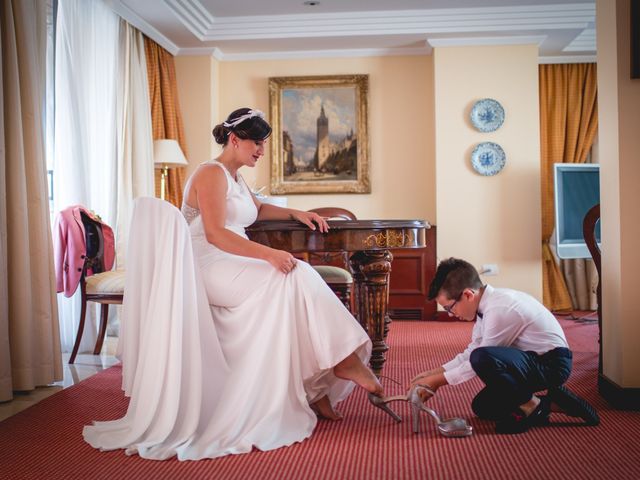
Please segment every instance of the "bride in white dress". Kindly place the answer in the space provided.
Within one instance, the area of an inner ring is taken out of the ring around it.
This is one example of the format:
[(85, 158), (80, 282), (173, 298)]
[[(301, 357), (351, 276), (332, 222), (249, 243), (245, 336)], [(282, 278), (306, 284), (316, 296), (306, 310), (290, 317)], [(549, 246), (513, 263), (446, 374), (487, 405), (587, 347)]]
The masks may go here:
[[(226, 121), (214, 128), (213, 136), (224, 148), (217, 160), (201, 164), (186, 184), (182, 211), (189, 225), (194, 259), (203, 280), (219, 345), (228, 373), (216, 388), (203, 388), (200, 411), (196, 416), (199, 425), (177, 442), (174, 433), (149, 441), (145, 433), (132, 438), (129, 426), (127, 440), (115, 440), (106, 428), (111, 422), (85, 427), (85, 439), (95, 447), (104, 449), (121, 448), (148, 458), (162, 459), (177, 455), (179, 459), (212, 458), (232, 453), (246, 453), (252, 449), (269, 450), (299, 442), (310, 436), (319, 417), (337, 420), (342, 417), (335, 406), (348, 395), (356, 384), (376, 395), (382, 396), (382, 386), (366, 365), (371, 352), (371, 343), (367, 334), (312, 267), (284, 251), (274, 249), (249, 241), (243, 229), (257, 220), (295, 219), (324, 233), (328, 228), (326, 221), (317, 214), (259, 203), (237, 171), (242, 166), (254, 167), (264, 152), (265, 141), (272, 131), (261, 112), (244, 108), (232, 112)], [(217, 365), (203, 366), (214, 370)], [(131, 405), (127, 416), (133, 416)]]

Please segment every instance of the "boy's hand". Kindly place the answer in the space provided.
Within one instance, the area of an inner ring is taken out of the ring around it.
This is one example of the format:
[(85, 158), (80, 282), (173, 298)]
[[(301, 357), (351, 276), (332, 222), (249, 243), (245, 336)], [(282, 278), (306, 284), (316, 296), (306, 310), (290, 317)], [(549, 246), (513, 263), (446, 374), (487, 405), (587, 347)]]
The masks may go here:
[(441, 373), (444, 373), (444, 368), (442, 367), (437, 367), (437, 368), (427, 371), (421, 373), (416, 376), (411, 380), (411, 384), (420, 383), (418, 380), (425, 377), (429, 377), (434, 376)]
[[(448, 383), (444, 375), (444, 369), (441, 367), (425, 372), (418, 375), (411, 381), (410, 390), (417, 386), (423, 386), (435, 393), (439, 387)], [(427, 401), (432, 395), (427, 390), (419, 389), (418, 393), (423, 402)]]

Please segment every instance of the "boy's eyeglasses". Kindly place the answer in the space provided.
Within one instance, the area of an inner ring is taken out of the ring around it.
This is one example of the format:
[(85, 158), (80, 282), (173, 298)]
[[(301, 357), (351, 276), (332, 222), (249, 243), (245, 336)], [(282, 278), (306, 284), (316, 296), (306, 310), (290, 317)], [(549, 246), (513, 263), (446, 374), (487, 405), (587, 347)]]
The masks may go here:
[(457, 303), (458, 303), (462, 296), (462, 293), (464, 292), (461, 292), (452, 304), (447, 306), (443, 306), (443, 309), (449, 314), (453, 314), (453, 309)]

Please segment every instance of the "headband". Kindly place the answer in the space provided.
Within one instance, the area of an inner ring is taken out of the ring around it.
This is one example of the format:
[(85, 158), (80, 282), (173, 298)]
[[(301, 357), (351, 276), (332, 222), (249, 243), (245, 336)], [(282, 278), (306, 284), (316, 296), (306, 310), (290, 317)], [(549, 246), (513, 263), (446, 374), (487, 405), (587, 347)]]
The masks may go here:
[(255, 110), (251, 109), (245, 114), (240, 116), (229, 122), (225, 121), (222, 125), (227, 128), (233, 128), (245, 121), (254, 117), (258, 117), (264, 119), (264, 113), (259, 110)]

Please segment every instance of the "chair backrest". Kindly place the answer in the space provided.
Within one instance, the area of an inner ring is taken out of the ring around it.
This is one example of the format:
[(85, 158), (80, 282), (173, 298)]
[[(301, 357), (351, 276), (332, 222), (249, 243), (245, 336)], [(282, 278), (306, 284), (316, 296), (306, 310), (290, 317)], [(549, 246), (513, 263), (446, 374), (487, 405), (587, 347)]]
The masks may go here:
[(356, 216), (350, 211), (346, 209), (338, 207), (321, 207), (309, 210), (310, 212), (314, 212), (320, 215), (320, 216), (332, 219), (357, 220)]
[(596, 235), (596, 225), (600, 218), (600, 204), (597, 204), (588, 211), (583, 220), (583, 234), (586, 244), (594, 262), (598, 276), (598, 282), (596, 291), (598, 319), (598, 327), (600, 340), (598, 370), (599, 374), (603, 374), (603, 351), (601, 338), (602, 330), (602, 283), (601, 260), (601, 251), (598, 245)]
[[(348, 252), (310, 252), (307, 257), (308, 262), (312, 265), (329, 265), (339, 267), (349, 271), (349, 256)], [(315, 212), (321, 216), (329, 219), (350, 220), (357, 220), (356, 216), (350, 211), (346, 209), (338, 207), (321, 207), (308, 210), (311, 212)]]
[(600, 220), (600, 204), (597, 204), (590, 209), (585, 216), (583, 222), (583, 235), (587, 246), (592, 257), (597, 270), (598, 275), (601, 276), (601, 252), (597, 242), (595, 230), (597, 222)]
[(96, 222), (83, 212), (81, 212), (81, 218), (85, 231), (85, 242), (86, 254), (82, 276), (89, 276), (95, 274), (105, 272), (104, 263), (104, 240), (102, 228), (99, 222)]
[[(137, 391), (140, 395), (129, 408), (140, 408), (140, 416), (152, 422), (154, 417), (178, 415), (177, 411), (158, 411), (153, 416), (143, 410), (161, 405), (156, 398), (170, 396), (172, 390), (166, 385), (178, 385), (188, 392), (202, 392), (204, 383), (218, 386), (222, 384), (218, 377), (226, 373), (226, 365), (211, 314), (203, 281), (193, 253), (189, 228), (182, 213), (170, 203), (156, 198), (140, 197), (135, 199), (130, 225), (127, 252), (127, 274), (125, 284), (125, 301), (123, 305), (120, 343), (123, 368), (123, 386), (128, 395)], [(165, 404), (176, 408), (184, 402), (175, 398)], [(133, 387), (136, 382), (147, 387), (139, 389)], [(191, 386), (194, 381), (198, 382), (197, 386)]]

